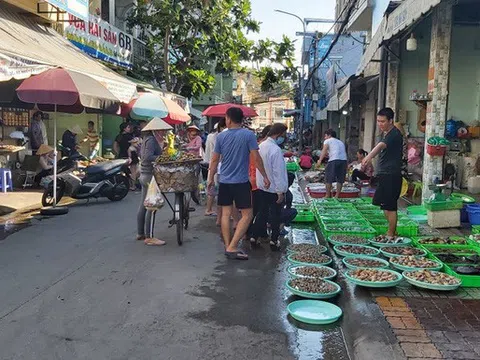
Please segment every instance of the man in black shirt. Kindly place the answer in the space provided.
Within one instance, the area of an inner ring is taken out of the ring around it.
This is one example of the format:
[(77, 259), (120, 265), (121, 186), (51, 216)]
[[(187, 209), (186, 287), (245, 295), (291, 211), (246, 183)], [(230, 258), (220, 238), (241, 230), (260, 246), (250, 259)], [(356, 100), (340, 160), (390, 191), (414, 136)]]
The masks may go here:
[(384, 212), (389, 224), (387, 236), (396, 236), (398, 201), (400, 196), (402, 184), (402, 175), (403, 137), (400, 131), (393, 124), (394, 112), (391, 108), (384, 108), (377, 113), (377, 124), (381, 132), (379, 142), (371, 152), (364, 159), (362, 163), (366, 165), (375, 157), (379, 155), (376, 172), (378, 180), (378, 186), (373, 201), (373, 205), (379, 205)]
[(124, 127), (123, 132), (116, 137), (115, 141), (118, 145), (118, 147), (117, 158), (121, 159), (125, 159), (128, 158), (128, 148), (131, 146), (130, 141), (134, 138), (133, 131), (133, 127), (131, 124), (127, 123)]

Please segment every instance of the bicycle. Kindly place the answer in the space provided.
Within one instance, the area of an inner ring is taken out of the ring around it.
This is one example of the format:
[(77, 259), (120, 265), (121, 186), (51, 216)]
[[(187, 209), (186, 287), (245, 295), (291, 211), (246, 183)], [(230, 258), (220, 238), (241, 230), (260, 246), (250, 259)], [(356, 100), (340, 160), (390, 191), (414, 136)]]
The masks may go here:
[(169, 222), (169, 228), (176, 226), (177, 240), (178, 245), (182, 247), (183, 241), (183, 229), (188, 230), (189, 222), (189, 213), (195, 211), (195, 208), (190, 208), (190, 204), (191, 196), (189, 193), (179, 192), (174, 192), (174, 199), (173, 206), (166, 195), (169, 193), (165, 193), (161, 192), (173, 213), (173, 218)]

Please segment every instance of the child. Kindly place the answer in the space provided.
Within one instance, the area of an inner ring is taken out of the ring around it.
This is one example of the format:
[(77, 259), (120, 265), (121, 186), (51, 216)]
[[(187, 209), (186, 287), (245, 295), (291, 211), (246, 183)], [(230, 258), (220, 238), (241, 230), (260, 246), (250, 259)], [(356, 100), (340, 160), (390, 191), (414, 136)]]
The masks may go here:
[[(284, 236), (288, 234), (288, 231), (285, 230), (285, 226), (290, 226), (290, 224), (297, 215), (297, 210), (292, 207), (293, 195), (289, 189), (285, 196), (285, 207), (282, 209), (281, 216), (280, 235)], [(295, 174), (291, 172), (288, 172), (288, 185), (290, 189), (295, 179)]]
[(305, 171), (307, 171), (311, 169), (313, 162), (313, 160), (311, 156), (311, 152), (308, 150), (307, 150), (301, 155), (300, 160), (299, 166)]
[(140, 138), (136, 137), (129, 141), (130, 145), (128, 149), (129, 164), (130, 172), (130, 190), (135, 192), (136, 188), (136, 184), (138, 179), (140, 175), (139, 166), (139, 159), (138, 155), (140, 144)]

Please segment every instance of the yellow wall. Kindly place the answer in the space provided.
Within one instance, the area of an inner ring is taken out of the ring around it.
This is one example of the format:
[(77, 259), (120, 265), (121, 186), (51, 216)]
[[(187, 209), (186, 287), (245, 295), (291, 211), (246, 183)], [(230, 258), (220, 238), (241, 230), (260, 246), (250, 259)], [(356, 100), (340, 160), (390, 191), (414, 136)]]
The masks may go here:
[[(101, 135), (102, 131), (102, 115), (82, 113), (83, 114), (75, 114), (57, 113), (57, 141), (61, 141), (64, 131), (77, 124), (82, 130), (84, 134), (77, 135), (77, 141), (80, 141), (86, 137), (88, 126), (88, 121), (94, 121), (97, 133)], [(49, 144), (53, 145), (54, 123), (54, 113), (49, 113), (50, 120), (45, 120), (45, 123), (47, 129)], [(88, 157), (89, 151), (89, 146), (87, 141), (81, 145), (80, 152)]]
[[(50, 21), (57, 21), (57, 14), (38, 14), (37, 10), (37, 6), (38, 0), (3, 0), (5, 2), (22, 9), (28, 12), (36, 15)], [(56, 9), (50, 5), (44, 2), (40, 6), (41, 11), (56, 11)], [(59, 14), (61, 20), (63, 18), (63, 14)]]

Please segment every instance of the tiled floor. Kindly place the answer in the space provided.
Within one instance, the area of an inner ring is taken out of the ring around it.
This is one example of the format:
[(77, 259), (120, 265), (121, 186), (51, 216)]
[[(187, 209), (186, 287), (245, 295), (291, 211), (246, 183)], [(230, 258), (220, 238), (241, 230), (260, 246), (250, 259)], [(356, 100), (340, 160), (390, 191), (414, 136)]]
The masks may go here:
[(377, 297), (376, 301), (385, 316), (397, 338), (402, 349), (409, 360), (422, 359), (480, 359), (480, 302), (475, 300), (451, 299), (413, 298)]

